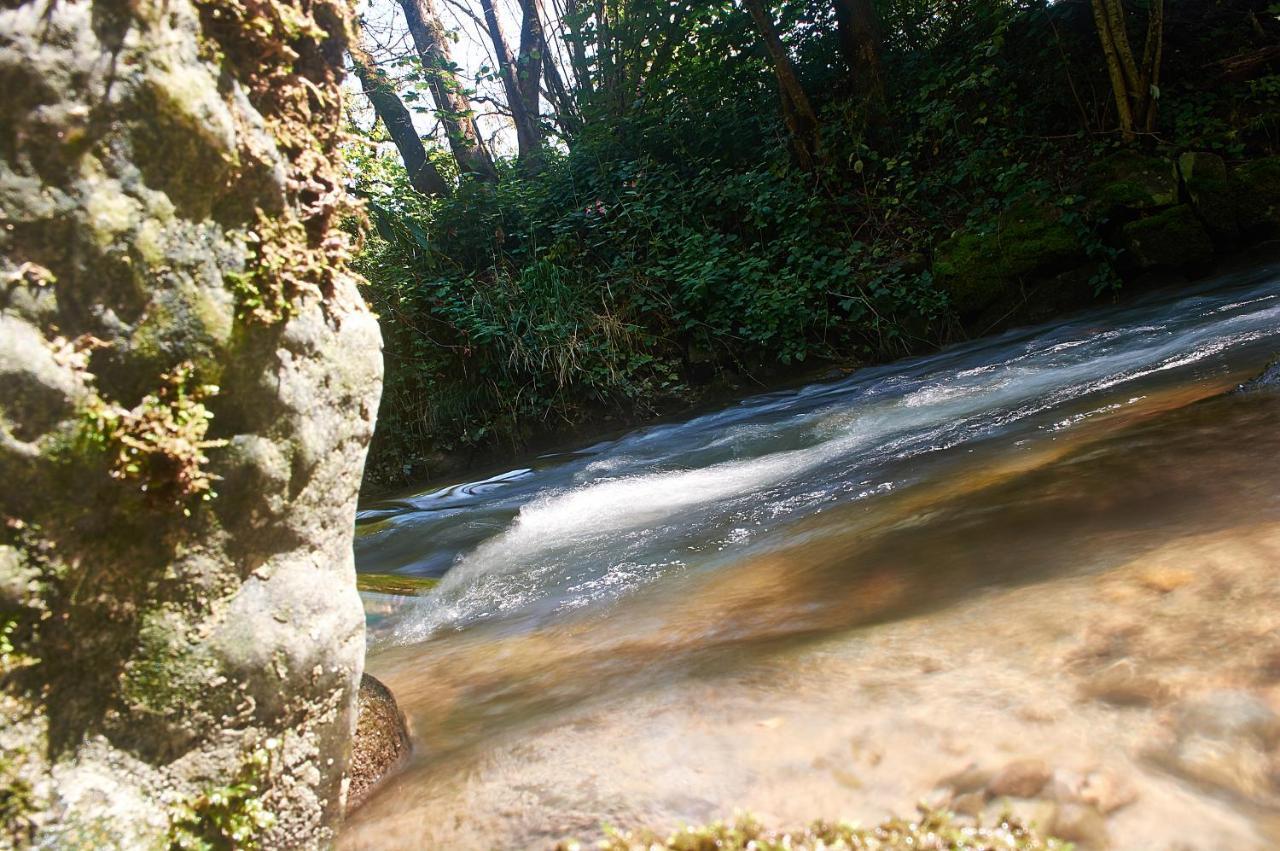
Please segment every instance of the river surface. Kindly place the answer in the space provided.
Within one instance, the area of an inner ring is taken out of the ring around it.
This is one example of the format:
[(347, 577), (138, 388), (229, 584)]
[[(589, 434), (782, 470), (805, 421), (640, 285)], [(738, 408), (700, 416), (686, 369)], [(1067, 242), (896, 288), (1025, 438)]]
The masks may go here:
[(411, 723), (416, 748), (410, 763), (347, 822), (342, 849), (549, 848), (563, 838), (595, 839), (603, 824), (664, 830), (750, 811), (770, 825), (799, 825), (821, 817), (873, 822), (925, 802), (989, 820), (1006, 808), (1089, 847), (1240, 850), (1280, 848), (1280, 405), (1280, 394), (1228, 393), (1280, 351), (1280, 264), (855, 373), (842, 380), (760, 395), (689, 421), (657, 425), (488, 477), (363, 506), (356, 531), (357, 569), (442, 578), (424, 598), (369, 596), (369, 670), (393, 689)]

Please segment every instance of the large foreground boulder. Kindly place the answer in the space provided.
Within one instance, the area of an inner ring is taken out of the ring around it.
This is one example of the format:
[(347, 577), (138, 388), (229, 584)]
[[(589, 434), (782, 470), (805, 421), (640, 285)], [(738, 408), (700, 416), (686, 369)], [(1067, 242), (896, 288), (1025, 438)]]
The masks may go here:
[(347, 204), (334, 163), (341, 134), (340, 69), (349, 12), (343, 0), (11, 0), (0, 10), (0, 847), (96, 848), (237, 847), (296, 848), (326, 845), (342, 808), (342, 779), (363, 655), (363, 617), (354, 583), (351, 536), (355, 498), (380, 386), (379, 332), (346, 269), (347, 241), (337, 226)]

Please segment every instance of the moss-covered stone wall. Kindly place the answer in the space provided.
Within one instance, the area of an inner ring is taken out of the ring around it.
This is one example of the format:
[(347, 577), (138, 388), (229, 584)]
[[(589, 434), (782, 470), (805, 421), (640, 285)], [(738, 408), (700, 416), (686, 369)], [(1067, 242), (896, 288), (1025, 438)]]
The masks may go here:
[(342, 775), (363, 654), (363, 624), (350, 551), (352, 512), (382, 377), (378, 330), (346, 268), (349, 246), (337, 224), (348, 205), (335, 165), (341, 125), (341, 60), (350, 11), (343, 0), (21, 0), (0, 5), (0, 845), (70, 848), (309, 847), (325, 845), (343, 803)]

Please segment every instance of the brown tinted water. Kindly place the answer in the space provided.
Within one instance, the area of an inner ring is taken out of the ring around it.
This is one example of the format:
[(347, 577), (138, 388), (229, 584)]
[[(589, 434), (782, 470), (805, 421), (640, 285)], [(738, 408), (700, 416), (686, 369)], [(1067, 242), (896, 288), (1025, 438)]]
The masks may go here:
[(372, 622), (368, 668), (393, 689), (414, 727), (415, 758), (348, 821), (340, 846), (347, 849), (544, 848), (570, 835), (590, 841), (604, 824), (665, 829), (749, 811), (778, 826), (836, 817), (873, 822), (925, 802), (990, 819), (1007, 808), (1066, 836), (1116, 848), (1280, 848), (1280, 411), (1280, 394), (1224, 394), (1280, 348), (1280, 286), (1269, 269), (1203, 290), (1012, 335), (833, 385), (751, 400), (732, 412), (635, 435), (501, 477), (370, 507), (359, 553), (362, 566), (445, 575), (433, 599), (400, 602), (389, 618)]

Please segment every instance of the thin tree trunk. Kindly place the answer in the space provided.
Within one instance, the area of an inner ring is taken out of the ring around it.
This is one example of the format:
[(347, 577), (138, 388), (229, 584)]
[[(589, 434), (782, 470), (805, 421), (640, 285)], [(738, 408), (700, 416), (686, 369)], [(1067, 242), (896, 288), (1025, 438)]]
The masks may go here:
[(882, 38), (878, 16), (871, 0), (835, 0), (834, 4), (841, 50), (852, 74), (855, 91), (865, 99), (882, 106), (886, 97), (881, 62)]
[(429, 197), (448, 195), (449, 186), (428, 157), (424, 146), (413, 123), (411, 114), (396, 92), (393, 80), (378, 67), (362, 42), (360, 32), (355, 32), (348, 45), (348, 52), (363, 90), (396, 147), (408, 174), (410, 183), (417, 192)]
[(1152, 0), (1141, 66), (1135, 61), (1125, 25), (1123, 0), (1091, 0), (1091, 5), (1111, 84), (1121, 131), (1126, 141), (1134, 140), (1140, 126), (1144, 132), (1152, 132), (1155, 127), (1158, 103), (1156, 98), (1163, 52), (1163, 0)]
[(553, 107), (556, 122), (565, 138), (570, 139), (580, 131), (581, 127), (580, 115), (565, 83), (552, 53), (549, 49), (544, 49), (544, 76), (549, 101)]
[(761, 0), (744, 0), (746, 6), (756, 23), (772, 61), (773, 69), (783, 97), (783, 115), (790, 130), (800, 166), (806, 170), (812, 169), (817, 155), (819, 126), (816, 113), (801, 84), (791, 61), (779, 36), (771, 16), (765, 9)]
[(1143, 65), (1147, 78), (1147, 86), (1144, 93), (1146, 100), (1145, 130), (1149, 133), (1155, 131), (1158, 112), (1158, 94), (1163, 53), (1164, 0), (1152, 0), (1143, 57)]
[(538, 115), (543, 64), (543, 57), (547, 53), (538, 0), (518, 0), (522, 13), (521, 37), (517, 59), (517, 81), (527, 111), (534, 115)]
[(482, 181), (493, 182), (497, 177), (492, 160), (476, 128), (470, 103), (458, 80), (444, 31), (432, 0), (399, 0), (418, 54), (422, 62), (437, 110), (448, 137), (449, 145), (461, 172), (473, 174)]
[(505, 39), (492, 0), (480, 0), (488, 32), (494, 47), (500, 74), (515, 126), (518, 146), (518, 155), (522, 162), (530, 162), (538, 157), (541, 147), (541, 139), (536, 116), (530, 114), (518, 81), (516, 65)]
[(567, 40), (574, 73), (578, 89), (589, 96), (593, 90), (593, 85), (587, 60), (580, 19), (581, 12), (578, 0), (565, 0), (564, 20), (570, 36)]

